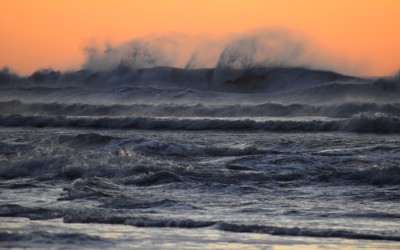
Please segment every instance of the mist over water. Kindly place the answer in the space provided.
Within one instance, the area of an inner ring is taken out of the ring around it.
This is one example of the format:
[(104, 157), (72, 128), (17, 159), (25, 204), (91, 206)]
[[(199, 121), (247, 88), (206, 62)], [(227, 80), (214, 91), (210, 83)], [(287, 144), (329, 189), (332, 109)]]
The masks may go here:
[(109, 70), (117, 67), (122, 64), (132, 69), (158, 67), (162, 66), (192, 69), (199, 68), (230, 68), (241, 69), (255, 67), (265, 67), (288, 66), (330, 70), (350, 74), (360, 74), (360, 65), (346, 63), (344, 59), (337, 55), (330, 54), (302, 33), (282, 28), (266, 28), (240, 34), (232, 35), (222, 38), (209, 38), (205, 36), (192, 36), (180, 34), (153, 35), (132, 40), (116, 46), (106, 44), (103, 48), (94, 46), (87, 46), (86, 50), (87, 58), (83, 68), (95, 70)]

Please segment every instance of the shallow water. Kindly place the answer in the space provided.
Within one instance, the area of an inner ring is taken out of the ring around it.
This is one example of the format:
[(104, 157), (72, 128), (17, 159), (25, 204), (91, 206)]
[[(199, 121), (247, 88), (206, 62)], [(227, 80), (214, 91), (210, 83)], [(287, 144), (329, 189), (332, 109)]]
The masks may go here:
[(88, 249), (108, 248), (131, 249), (316, 249), (397, 249), (398, 242), (347, 239), (337, 238), (323, 238), (280, 236), (254, 233), (234, 233), (221, 231), (210, 228), (187, 229), (175, 228), (146, 228), (118, 225), (64, 223), (59, 219), (40, 221), (33, 221), (23, 218), (13, 218), (7, 217), (2, 219), (0, 229), (7, 231), (1, 235), (3, 239), (7, 237), (8, 241), (0, 241), (0, 246), (5, 247), (37, 249), (61, 249), (78, 247)]

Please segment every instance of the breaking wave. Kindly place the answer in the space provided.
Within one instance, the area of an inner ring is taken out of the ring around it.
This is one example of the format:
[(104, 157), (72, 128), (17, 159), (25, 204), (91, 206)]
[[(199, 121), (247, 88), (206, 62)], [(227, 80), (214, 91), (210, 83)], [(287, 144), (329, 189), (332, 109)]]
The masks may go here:
[(87, 59), (83, 68), (98, 70), (109, 70), (121, 65), (134, 69), (159, 67), (161, 66), (191, 69), (202, 68), (238, 68), (284, 66), (302, 66), (318, 68), (327, 68), (349, 72), (355, 70), (349, 64), (345, 65), (336, 57), (327, 53), (303, 34), (291, 30), (279, 28), (270, 28), (268, 29), (261, 29), (220, 39), (212, 39), (204, 37), (193, 37), (182, 34), (158, 35), (153, 35), (132, 40), (116, 46), (108, 44), (104, 46), (90, 46), (86, 47)]
[(208, 104), (168, 104), (117, 104), (111, 105), (75, 103), (71, 104), (55, 103), (24, 103), (20, 101), (14, 100), (12, 101), (0, 102), (0, 114), (6, 115), (17, 114), (44, 115), (48, 115), (52, 116), (61, 114), (67, 116), (136, 116), (175, 117), (261, 117), (284, 117), (319, 116), (344, 118), (363, 113), (384, 113), (388, 115), (400, 116), (400, 103), (393, 103), (381, 104), (377, 103), (349, 102), (337, 104), (326, 105), (296, 104), (265, 103), (257, 104)]
[(352, 116), (347, 119), (325, 119), (316, 117), (312, 117), (308, 119), (264, 119), (266, 118), (255, 119), (243, 117), (230, 119), (212, 118), (174, 118), (168, 117), (164, 118), (144, 117), (75, 117), (59, 116), (3, 115), (0, 116), (0, 126), (7, 126), (50, 127), (98, 128), (107, 129), (158, 129), (181, 130), (261, 130), (282, 132), (289, 131), (308, 131), (312, 132), (335, 131), (361, 132), (380, 133), (396, 133), (400, 132), (400, 117), (381, 113), (362, 113)]
[(15, 232), (9, 232), (0, 232), (0, 244), (2, 247), (9, 248), (19, 247), (22, 248), (30, 248), (34, 245), (46, 245), (46, 247), (53, 245), (57, 245), (57, 247), (63, 246), (67, 248), (71, 246), (71, 244), (75, 244), (78, 246), (85, 246), (89, 248), (95, 244), (99, 247), (108, 247), (113, 246), (111, 242), (101, 238), (101, 237), (92, 236), (80, 233), (52, 233), (44, 231), (34, 231), (29, 233)]
[[(70, 211), (58, 212), (57, 217), (62, 217), (64, 222), (69, 223), (86, 223), (117, 224), (128, 225), (138, 227), (153, 227), (188, 228), (201, 228), (208, 227), (228, 232), (243, 233), (254, 233), (287, 236), (324, 237), (334, 237), (352, 239), (379, 240), (400, 241), (400, 237), (382, 234), (378, 234), (329, 229), (312, 229), (293, 227), (295, 228), (261, 225), (239, 224), (221, 221), (206, 221), (187, 219), (158, 219), (143, 217), (127, 217), (103, 214), (98, 211), (90, 211), (72, 210)], [(64, 243), (73, 241), (79, 243), (91, 243), (94, 241), (104, 242), (103, 238), (74, 233), (70, 234), (66, 233), (52, 234), (45, 232), (34, 232), (30, 235), (15, 233), (4, 232), (0, 234), (0, 240), (15, 241), (25, 241), (40, 240), (53, 243), (59, 242)], [(42, 211), (32, 208), (15, 205), (0, 205), (0, 216), (18, 216), (31, 218), (30, 214), (36, 214), (33, 219), (42, 218), (46, 218)]]
[(197, 221), (189, 219), (184, 220), (174, 219), (154, 219), (142, 217), (131, 217), (126, 218), (114, 216), (113, 217), (103, 216), (95, 216), (91, 214), (82, 214), (72, 215), (64, 217), (64, 221), (70, 223), (96, 223), (121, 224), (130, 225), (138, 227), (167, 227), (190, 228), (212, 227), (224, 231), (242, 233), (257, 233), (274, 235), (289, 236), (323, 237), (336, 237), (352, 239), (384, 240), (400, 241), (400, 237), (386, 235), (362, 233), (359, 233), (342, 230), (334, 230), (330, 229), (326, 230), (309, 229), (303, 228), (290, 228), (259, 225), (243, 225), (230, 223), (219, 221)]

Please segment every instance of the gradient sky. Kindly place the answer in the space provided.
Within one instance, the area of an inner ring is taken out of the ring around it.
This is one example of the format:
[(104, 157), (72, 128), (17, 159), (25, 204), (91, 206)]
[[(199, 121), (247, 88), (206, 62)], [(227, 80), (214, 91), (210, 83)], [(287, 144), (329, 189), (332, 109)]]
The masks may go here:
[(221, 37), (234, 33), (246, 32), (250, 30), (273, 26), (283, 27), (302, 32), (330, 52), (341, 56), (350, 63), (359, 67), (359, 74), (374, 75), (392, 74), (400, 70), (400, 1), (396, 0), (349, 0), (345, 1), (331, 0), (305, 0), (301, 1), (291, 0), (204, 0), (200, 1), (174, 0), (135, 1), (131, 0), (105, 1), (99, 0), (0, 0), (0, 67), (7, 66), (20, 73), (28, 74), (38, 68), (51, 67), (62, 70), (79, 68), (86, 59), (82, 49), (89, 43), (106, 41), (116, 44), (150, 34), (162, 34), (173, 32)]

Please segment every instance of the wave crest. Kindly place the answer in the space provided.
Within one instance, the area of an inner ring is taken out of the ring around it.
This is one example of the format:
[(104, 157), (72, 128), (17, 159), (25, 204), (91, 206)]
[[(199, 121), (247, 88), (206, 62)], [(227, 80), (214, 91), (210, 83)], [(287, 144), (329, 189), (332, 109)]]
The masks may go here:
[(248, 118), (225, 119), (215, 118), (164, 118), (142, 117), (75, 117), (53, 116), (44, 116), (0, 115), (0, 126), (20, 126), (43, 127), (66, 127), (89, 128), (124, 129), (159, 129), (182, 130), (261, 130), (282, 132), (293, 131), (308, 131), (313, 132), (336, 131), (379, 133), (396, 133), (400, 132), (400, 117), (379, 113), (371, 114), (359, 114), (346, 119), (339, 119), (329, 120), (312, 118), (307, 120), (295, 119), (274, 119), (260, 120)]

